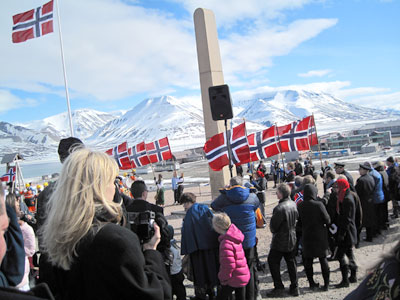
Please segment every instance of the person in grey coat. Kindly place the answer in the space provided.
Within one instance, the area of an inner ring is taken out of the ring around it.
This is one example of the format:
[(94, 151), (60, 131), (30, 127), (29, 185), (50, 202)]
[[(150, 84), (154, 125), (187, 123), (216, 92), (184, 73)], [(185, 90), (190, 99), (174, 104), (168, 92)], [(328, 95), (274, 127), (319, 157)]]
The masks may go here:
[(311, 289), (312, 290), (319, 288), (319, 284), (314, 281), (313, 276), (313, 259), (318, 256), (321, 266), (321, 268), (324, 281), (324, 291), (328, 290), (329, 284), (329, 276), (330, 272), (327, 257), (329, 247), (328, 240), (328, 227), (331, 221), (328, 213), (322, 202), (317, 200), (318, 189), (314, 186), (316, 185), (308, 184), (304, 186), (304, 201), (298, 205), (299, 219), (297, 223), (297, 226), (301, 227), (302, 231), (303, 252), (305, 272)]
[(284, 295), (284, 286), (281, 279), (280, 268), (280, 263), (283, 257), (286, 262), (291, 283), (289, 293), (293, 296), (298, 296), (299, 294), (297, 274), (297, 268), (295, 259), (296, 239), (296, 222), (298, 218), (298, 213), (296, 204), (290, 198), (290, 187), (286, 184), (280, 184), (277, 188), (277, 195), (279, 202), (277, 206), (273, 209), (273, 213), (270, 222), (270, 229), (272, 233), (272, 238), (269, 255), (268, 256), (268, 262), (274, 284), (274, 289), (267, 294), (268, 297), (276, 297)]
[(376, 222), (375, 209), (373, 201), (373, 193), (375, 186), (375, 182), (373, 178), (369, 173), (370, 169), (367, 165), (360, 164), (359, 170), (360, 176), (357, 180), (355, 188), (358, 195), (360, 199), (363, 213), (362, 227), (366, 227), (366, 237), (364, 240), (368, 242), (372, 242), (374, 234), (373, 230), (375, 227)]

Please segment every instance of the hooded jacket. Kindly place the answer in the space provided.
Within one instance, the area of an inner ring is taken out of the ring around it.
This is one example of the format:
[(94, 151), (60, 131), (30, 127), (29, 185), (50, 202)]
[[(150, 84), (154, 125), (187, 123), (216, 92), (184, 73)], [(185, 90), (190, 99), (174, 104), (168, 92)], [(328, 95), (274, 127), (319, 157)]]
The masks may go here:
[(227, 232), (223, 235), (219, 236), (220, 245), (219, 248), (220, 270), (219, 269), (218, 277), (222, 285), (227, 285), (233, 287), (239, 287), (246, 286), (250, 279), (250, 274), (242, 244), (244, 236), (240, 230), (232, 223)]
[(233, 224), (235, 224), (244, 235), (243, 248), (245, 249), (254, 247), (256, 244), (256, 224), (255, 211), (259, 206), (259, 201), (257, 197), (254, 193), (250, 193), (250, 188), (237, 185), (220, 191), (221, 193), (211, 204), (212, 209), (216, 211), (223, 211), (229, 216)]
[(373, 178), (375, 182), (375, 186), (373, 192), (373, 198), (374, 204), (379, 204), (384, 202), (385, 198), (384, 199), (383, 186), (383, 181), (382, 177), (379, 173), (379, 172), (374, 169), (373, 168), (370, 172), (370, 174)]

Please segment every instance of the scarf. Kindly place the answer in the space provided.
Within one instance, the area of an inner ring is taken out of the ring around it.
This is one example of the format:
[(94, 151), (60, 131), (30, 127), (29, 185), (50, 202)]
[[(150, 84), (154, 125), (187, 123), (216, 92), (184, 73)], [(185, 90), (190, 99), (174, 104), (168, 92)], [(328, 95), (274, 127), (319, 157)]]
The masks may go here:
[(338, 214), (339, 212), (339, 205), (343, 202), (346, 192), (349, 188), (350, 187), (348, 181), (345, 179), (338, 179), (335, 184), (336, 184), (338, 189), (337, 203), (337, 207), (336, 208)]

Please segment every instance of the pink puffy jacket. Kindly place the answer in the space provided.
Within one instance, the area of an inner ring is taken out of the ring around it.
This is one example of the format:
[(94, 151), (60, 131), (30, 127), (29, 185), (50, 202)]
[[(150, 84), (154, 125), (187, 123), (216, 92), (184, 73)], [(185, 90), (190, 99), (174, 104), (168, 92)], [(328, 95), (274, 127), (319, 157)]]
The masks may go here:
[(227, 285), (233, 287), (239, 287), (246, 286), (250, 279), (250, 274), (242, 244), (244, 236), (240, 230), (232, 223), (225, 235), (219, 235), (220, 246), (219, 249), (220, 269), (218, 275), (218, 277), (222, 285)]

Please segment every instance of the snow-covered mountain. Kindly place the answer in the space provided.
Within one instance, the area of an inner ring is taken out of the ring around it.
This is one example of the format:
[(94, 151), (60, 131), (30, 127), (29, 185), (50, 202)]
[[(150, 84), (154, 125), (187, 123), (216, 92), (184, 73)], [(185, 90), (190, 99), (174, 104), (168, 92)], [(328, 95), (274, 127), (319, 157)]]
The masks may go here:
[[(179, 99), (169, 96), (164, 96), (156, 98), (145, 99), (130, 110), (120, 116), (87, 109), (78, 110), (73, 112), (73, 121), (76, 135), (92, 148), (103, 150), (110, 148), (126, 140), (131, 145), (144, 141), (148, 142), (168, 136), (173, 151), (178, 151), (204, 145), (205, 139), (202, 108), (200, 99), (196, 101), (192, 100)], [(355, 129), (365, 124), (390, 119), (400, 119), (400, 112), (366, 108), (350, 104), (325, 93), (319, 93), (301, 90), (287, 90), (270, 93), (255, 94), (244, 100), (234, 100), (234, 125), (239, 124), (245, 119), (248, 133), (261, 130), (275, 123), (282, 125), (314, 113), (317, 129), (319, 134)], [(8, 129), (0, 132), (0, 144), (5, 146), (5, 139), (10, 143), (9, 150), (4, 146), (0, 147), (3, 153), (9, 153), (19, 149), (20, 153), (32, 155), (32, 150), (42, 146), (42, 151), (55, 154), (54, 146), (61, 137), (69, 136), (69, 125), (66, 112), (52, 117), (30, 123), (24, 126), (31, 129), (18, 130), (20, 127), (4, 123), (3, 127)], [(29, 143), (33, 143), (36, 147), (31, 147)]]
[[(199, 103), (194, 103), (184, 100), (180, 100), (170, 96), (164, 96), (162, 97), (146, 99), (139, 103), (131, 110), (125, 113), (122, 117), (114, 119), (95, 132), (87, 141), (90, 144), (96, 145), (98, 147), (110, 147), (123, 141), (128, 141), (131, 145), (144, 141), (148, 142), (168, 136), (171, 145), (174, 149), (179, 150), (186, 148), (196, 147), (204, 145), (205, 137), (203, 119), (203, 113)], [(249, 121), (248, 128), (250, 132), (262, 129), (263, 125), (255, 124)], [(233, 123), (238, 123), (243, 120), (236, 118)]]
[[(93, 133), (108, 122), (116, 117), (112, 114), (89, 109), (80, 109), (72, 112), (72, 120), (75, 136), (83, 140), (93, 135)], [(62, 138), (70, 136), (70, 129), (67, 111), (44, 119), (30, 122), (23, 125), (25, 127), (33, 129), (47, 135), (55, 140), (59, 140)]]
[(360, 124), (375, 120), (400, 118), (400, 112), (396, 111), (387, 111), (359, 106), (348, 103), (325, 93), (319, 93), (301, 90), (287, 90), (270, 93), (260, 94), (255, 95), (248, 100), (241, 100), (234, 103), (237, 108), (238, 116), (248, 119), (266, 126), (270, 126), (275, 123), (282, 125), (297, 120), (314, 113), (317, 127), (319, 131), (324, 132), (339, 130), (344, 128), (351, 129)]
[(23, 156), (27, 157), (42, 153), (54, 148), (57, 146), (57, 142), (47, 135), (37, 132), (37, 131), (20, 126), (16, 126), (6, 122), (0, 122), (0, 153), (4, 154), (18, 152), (23, 154)]

